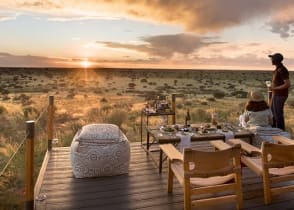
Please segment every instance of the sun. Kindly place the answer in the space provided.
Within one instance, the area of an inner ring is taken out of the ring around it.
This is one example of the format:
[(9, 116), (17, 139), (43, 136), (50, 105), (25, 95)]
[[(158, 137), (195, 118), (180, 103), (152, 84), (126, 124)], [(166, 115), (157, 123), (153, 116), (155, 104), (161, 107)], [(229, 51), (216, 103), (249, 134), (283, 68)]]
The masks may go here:
[(87, 67), (91, 66), (91, 62), (88, 61), (88, 59), (86, 59), (82, 61), (81, 64), (83, 68), (89, 68)]

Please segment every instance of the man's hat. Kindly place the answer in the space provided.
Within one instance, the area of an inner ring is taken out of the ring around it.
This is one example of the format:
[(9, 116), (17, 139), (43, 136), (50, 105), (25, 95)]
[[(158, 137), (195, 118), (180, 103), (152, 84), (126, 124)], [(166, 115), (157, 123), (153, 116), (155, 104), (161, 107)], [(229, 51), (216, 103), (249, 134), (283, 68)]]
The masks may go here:
[(276, 53), (268, 56), (273, 60), (280, 62), (284, 61), (283, 60), (283, 55), (279, 53)]

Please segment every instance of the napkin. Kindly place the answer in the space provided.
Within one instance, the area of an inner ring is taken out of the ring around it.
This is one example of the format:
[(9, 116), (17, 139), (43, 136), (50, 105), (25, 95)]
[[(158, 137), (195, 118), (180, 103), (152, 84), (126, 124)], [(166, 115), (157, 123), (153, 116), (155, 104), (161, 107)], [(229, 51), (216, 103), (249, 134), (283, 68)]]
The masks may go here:
[(179, 144), (179, 148), (180, 152), (182, 152), (183, 154), (184, 148), (190, 148), (191, 146), (191, 135), (187, 134), (177, 133), (176, 135), (180, 137), (181, 140)]
[(221, 133), (221, 134), (225, 135), (225, 139), (226, 141), (230, 139), (233, 139), (234, 137), (234, 133), (231, 131), (223, 132), (222, 130), (218, 130), (217, 133)]

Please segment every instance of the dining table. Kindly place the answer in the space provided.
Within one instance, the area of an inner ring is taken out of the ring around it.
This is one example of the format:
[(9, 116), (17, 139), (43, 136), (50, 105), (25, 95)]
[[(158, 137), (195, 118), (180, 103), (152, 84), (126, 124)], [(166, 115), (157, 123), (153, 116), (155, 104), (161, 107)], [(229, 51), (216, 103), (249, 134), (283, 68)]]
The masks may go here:
[[(146, 152), (153, 160), (156, 164), (159, 169), (159, 173), (163, 172), (162, 171), (162, 164), (164, 160), (162, 151), (158, 147), (155, 149), (152, 148), (153, 145), (173, 143), (172, 144), (176, 145), (181, 144), (185, 136), (189, 136), (189, 141), (194, 142), (206, 141), (219, 140), (225, 141), (229, 139), (235, 138), (247, 140), (252, 144), (254, 135), (251, 131), (241, 127), (226, 123), (217, 129), (218, 128), (206, 123), (204, 127), (203, 124), (193, 124), (188, 128), (184, 128), (180, 125), (175, 125), (153, 126), (147, 126), (146, 129), (147, 135), (146, 144), (142, 145)], [(152, 154), (159, 151), (159, 161)]]

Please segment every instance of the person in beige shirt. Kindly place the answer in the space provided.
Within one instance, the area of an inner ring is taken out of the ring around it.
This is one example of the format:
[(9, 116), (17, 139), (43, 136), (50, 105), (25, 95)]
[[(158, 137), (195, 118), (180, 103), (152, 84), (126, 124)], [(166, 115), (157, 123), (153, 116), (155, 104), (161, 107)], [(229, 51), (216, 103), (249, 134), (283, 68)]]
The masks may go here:
[(257, 91), (250, 91), (249, 94), (249, 99), (245, 106), (244, 118), (246, 123), (248, 127), (258, 126), (267, 127), (271, 127), (273, 122), (273, 116), (272, 112), (264, 98), (263, 94), (261, 92)]

